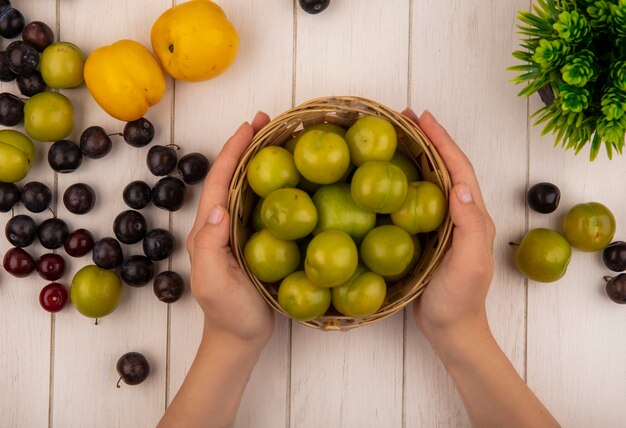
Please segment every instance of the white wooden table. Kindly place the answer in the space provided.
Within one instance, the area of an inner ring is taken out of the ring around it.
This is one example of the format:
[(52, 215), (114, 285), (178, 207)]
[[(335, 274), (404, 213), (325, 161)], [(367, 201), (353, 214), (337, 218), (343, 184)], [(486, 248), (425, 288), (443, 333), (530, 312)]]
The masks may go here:
[[(624, 400), (626, 396), (626, 308), (611, 302), (604, 294), (602, 277), (607, 273), (598, 254), (574, 253), (567, 275), (558, 283), (543, 285), (524, 280), (513, 268), (509, 240), (519, 240), (527, 229), (539, 226), (557, 227), (565, 211), (577, 202), (599, 201), (611, 207), (618, 220), (617, 238), (626, 239), (625, 157), (608, 161), (602, 153), (595, 162), (552, 148), (552, 137), (540, 137), (540, 130), (529, 125), (529, 116), (540, 102), (518, 98), (506, 67), (516, 63), (510, 54), (517, 46), (515, 11), (529, 8), (530, 0), (334, 0), (328, 10), (318, 16), (306, 15), (293, 0), (223, 0), (219, 2), (240, 33), (241, 45), (237, 61), (227, 73), (211, 81), (193, 84), (169, 81), (165, 98), (146, 115), (157, 127), (156, 143), (177, 143), (184, 152), (201, 151), (212, 159), (235, 128), (262, 108), (272, 116), (311, 98), (328, 95), (361, 95), (400, 110), (409, 104), (417, 113), (427, 108), (434, 112), (473, 161), (498, 232), (495, 251), (496, 271), (488, 300), (490, 323), (498, 341), (523, 377), (565, 427), (625, 427)], [(193, 358), (201, 332), (201, 313), (189, 292), (171, 307), (156, 300), (150, 287), (125, 289), (121, 306), (97, 326), (70, 306), (55, 316), (40, 309), (37, 295), (46, 282), (35, 275), (20, 281), (0, 271), (0, 427), (147, 427), (155, 424), (181, 384)], [(444, 370), (407, 311), (379, 323), (347, 333), (317, 332), (278, 316), (276, 330), (251, 379), (241, 406), (238, 427), (445, 427), (470, 425), (465, 411)], [(74, 228), (87, 227), (98, 237), (111, 236), (113, 216), (125, 209), (120, 193), (125, 184), (139, 178), (154, 183), (145, 165), (145, 150), (134, 149), (117, 139), (111, 154), (99, 161), (86, 160), (76, 173), (56, 176), (46, 164), (47, 146), (38, 144), (38, 162), (26, 180), (41, 180), (54, 188), (56, 210)], [(12, 0), (29, 20), (47, 21), (61, 40), (77, 43), (86, 53), (124, 37), (148, 44), (153, 21), (172, 4), (173, 0)], [(194, 188), (185, 208), (171, 215), (154, 207), (143, 210), (152, 227), (170, 227), (179, 242), (179, 250), (171, 260), (158, 264), (161, 271), (170, 266), (188, 279), (189, 265), (183, 246), (194, 217), (199, 187)], [(64, 92), (76, 105), (75, 141), (86, 126), (99, 125), (114, 133), (124, 126), (99, 109), (84, 87)], [(128, 351), (142, 351), (152, 363), (152, 374), (143, 385), (117, 389), (116, 358)], [(538, 181), (552, 181), (562, 189), (561, 206), (555, 215), (543, 216), (529, 211), (523, 202), (526, 187)], [(80, 181), (90, 184), (98, 194), (97, 208), (88, 217), (69, 214), (57, 198), (69, 184)], [(62, 280), (68, 287), (72, 275), (91, 259), (68, 259), (71, 269)], [(1, 237), (0, 252), (4, 255), (10, 244)], [(2, 91), (16, 92), (14, 84), (2, 84)], [(28, 249), (36, 256), (45, 251), (37, 245)], [(125, 254), (141, 253), (136, 245)], [(39, 222), (50, 214), (33, 215)], [(11, 214), (0, 215), (4, 224)]]

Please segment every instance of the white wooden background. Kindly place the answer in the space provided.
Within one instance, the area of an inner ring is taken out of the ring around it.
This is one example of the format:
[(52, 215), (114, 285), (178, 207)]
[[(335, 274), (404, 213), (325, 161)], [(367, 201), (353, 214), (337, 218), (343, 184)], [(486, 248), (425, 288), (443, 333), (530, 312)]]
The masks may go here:
[[(575, 252), (567, 275), (558, 283), (543, 285), (523, 280), (512, 267), (512, 252), (506, 243), (520, 238), (529, 227), (557, 226), (567, 209), (578, 202), (599, 201), (611, 207), (618, 220), (617, 238), (626, 239), (626, 201), (623, 190), (624, 157), (609, 162), (603, 155), (591, 165), (585, 156), (553, 149), (551, 140), (529, 124), (528, 115), (538, 107), (538, 99), (518, 99), (506, 67), (515, 63), (510, 54), (517, 46), (515, 11), (530, 8), (530, 0), (333, 0), (329, 9), (316, 17), (303, 13), (293, 0), (223, 0), (219, 2), (240, 33), (241, 47), (236, 63), (227, 73), (212, 81), (193, 84), (169, 81), (165, 98), (146, 115), (157, 127), (156, 143), (176, 142), (184, 152), (201, 151), (213, 159), (225, 140), (243, 120), (250, 120), (260, 108), (274, 115), (311, 98), (328, 95), (359, 95), (374, 99), (400, 110), (409, 104), (417, 113), (428, 107), (442, 121), (473, 161), (497, 229), (496, 272), (488, 300), (490, 322), (499, 343), (524, 378), (565, 427), (617, 427), (626, 425), (623, 400), (626, 395), (626, 310), (604, 296), (602, 276), (606, 274), (599, 255)], [(46, 283), (35, 275), (20, 281), (0, 271), (0, 427), (141, 427), (154, 425), (178, 389), (193, 358), (201, 332), (201, 312), (189, 293), (170, 307), (156, 300), (150, 288), (126, 288), (120, 308), (97, 326), (70, 307), (54, 316), (39, 308), (38, 292)], [(365, 427), (466, 426), (470, 424), (451, 382), (407, 311), (374, 325), (347, 333), (323, 333), (305, 328), (278, 316), (275, 333), (250, 380), (239, 414), (238, 427)], [(58, 38), (78, 44), (86, 53), (124, 37), (149, 45), (149, 31), (154, 20), (174, 2), (170, 0), (12, 0), (29, 20), (43, 20), (53, 27)], [(38, 144), (38, 164), (26, 179), (48, 182), (58, 197), (71, 182), (83, 181), (93, 186), (98, 196), (97, 208), (87, 216), (70, 215), (57, 201), (55, 207), (71, 228), (88, 227), (97, 237), (112, 236), (112, 218), (125, 207), (120, 194), (125, 184), (138, 178), (154, 183), (145, 166), (145, 150), (134, 149), (117, 139), (113, 152), (99, 162), (86, 159), (77, 173), (53, 175), (45, 160), (47, 146)], [(151, 226), (169, 227), (179, 240), (179, 252), (159, 268), (171, 267), (188, 278), (189, 266), (183, 244), (193, 220), (199, 188), (195, 188), (184, 209), (171, 215), (151, 207), (144, 210)], [(73, 100), (77, 114), (74, 139), (89, 125), (100, 125), (114, 133), (124, 126), (99, 109), (84, 87), (63, 92)], [(128, 351), (142, 351), (151, 362), (152, 374), (142, 386), (116, 388), (116, 358)], [(562, 188), (562, 204), (555, 215), (544, 216), (527, 211), (523, 194), (529, 183), (552, 181)], [(67, 259), (72, 267), (62, 280), (68, 287), (73, 273), (90, 260)], [(15, 84), (2, 84), (2, 91), (16, 92)], [(4, 254), (10, 245), (0, 237), (0, 253)], [(45, 251), (36, 244), (28, 249), (37, 256)], [(33, 215), (39, 222), (48, 214)], [(136, 245), (127, 254), (140, 253)], [(3, 224), (11, 214), (2, 214)]]

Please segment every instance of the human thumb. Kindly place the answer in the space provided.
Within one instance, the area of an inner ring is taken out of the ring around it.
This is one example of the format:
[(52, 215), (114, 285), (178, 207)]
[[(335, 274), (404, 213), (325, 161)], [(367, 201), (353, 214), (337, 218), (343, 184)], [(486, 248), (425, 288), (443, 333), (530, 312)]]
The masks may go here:
[(464, 250), (469, 251), (477, 245), (481, 245), (487, 233), (486, 219), (486, 215), (475, 202), (469, 186), (464, 183), (458, 183), (452, 189), (452, 196), (450, 199), (450, 215), (455, 226), (454, 237), (454, 247), (460, 246), (459, 250)]
[(194, 248), (197, 250), (217, 250), (227, 247), (229, 242), (229, 216), (227, 211), (221, 205), (215, 205), (210, 211), (206, 222), (197, 233), (194, 239)]

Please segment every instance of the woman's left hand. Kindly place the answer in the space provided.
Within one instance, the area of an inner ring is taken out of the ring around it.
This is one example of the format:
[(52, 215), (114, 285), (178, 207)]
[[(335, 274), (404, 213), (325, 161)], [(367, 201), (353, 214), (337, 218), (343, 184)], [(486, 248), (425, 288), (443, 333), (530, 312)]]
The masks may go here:
[(204, 335), (221, 341), (234, 342), (244, 345), (257, 345), (262, 347), (270, 339), (274, 325), (274, 313), (239, 267), (231, 249), (229, 241), (230, 218), (226, 207), (230, 182), (240, 159), (245, 150), (250, 144), (255, 133), (267, 124), (270, 119), (265, 113), (259, 112), (250, 125), (246, 121), (226, 143), (216, 159), (205, 181), (194, 226), (188, 237), (187, 248), (191, 261), (191, 287), (193, 295), (203, 309), (205, 320)]

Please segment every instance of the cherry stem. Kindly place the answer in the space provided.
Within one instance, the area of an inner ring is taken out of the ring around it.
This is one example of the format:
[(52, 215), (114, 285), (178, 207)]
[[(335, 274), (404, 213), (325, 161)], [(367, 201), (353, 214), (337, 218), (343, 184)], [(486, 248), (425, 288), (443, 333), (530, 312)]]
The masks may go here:
[(48, 207), (47, 209), (52, 213), (53, 217), (53, 218), (57, 218), (57, 216), (54, 210), (51, 209), (53, 208)]
[(507, 243), (511, 246), (519, 247), (520, 245), (519, 243), (513, 242), (511, 242)]
[(610, 276), (609, 276), (604, 276), (603, 279), (608, 282), (610, 280), (614, 278)]
[(123, 136), (123, 133), (121, 132), (116, 132), (118, 133), (112, 133), (106, 135), (108, 136)]
[(167, 147), (172, 147), (176, 148), (177, 151), (180, 151), (180, 146), (174, 143), (170, 143), (165, 146)]
[(122, 377), (120, 377), (117, 382), (116, 387), (119, 388), (120, 388), (120, 383), (122, 379)]

